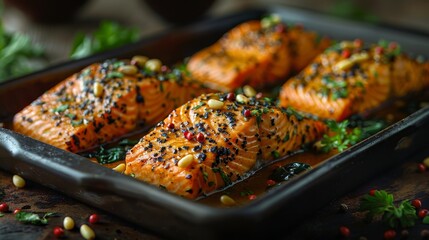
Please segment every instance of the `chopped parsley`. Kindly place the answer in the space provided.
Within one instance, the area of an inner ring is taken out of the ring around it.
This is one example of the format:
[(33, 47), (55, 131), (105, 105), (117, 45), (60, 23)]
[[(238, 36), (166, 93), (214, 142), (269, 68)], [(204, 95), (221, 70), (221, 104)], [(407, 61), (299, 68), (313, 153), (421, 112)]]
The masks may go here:
[(52, 112), (56, 113), (60, 113), (63, 112), (68, 109), (69, 105), (67, 104), (63, 104), (65, 105), (61, 105), (53, 109)]
[(332, 100), (336, 100), (342, 98), (346, 98), (348, 95), (348, 91), (347, 87), (348, 85), (346, 81), (341, 79), (336, 80), (329, 76), (325, 76), (321, 79), (323, 84), (319, 92), (322, 96), (330, 96)]
[(223, 180), (226, 186), (228, 186), (232, 184), (232, 181), (231, 180), (223, 170), (219, 168), (214, 168), (212, 169), (214, 173), (218, 173), (222, 176), (221, 177)]
[(119, 72), (113, 71), (108, 73), (107, 73), (106, 77), (109, 78), (121, 78), (125, 75), (124, 74)]
[(204, 102), (199, 102), (197, 105), (192, 108), (192, 110), (196, 110), (200, 108), (204, 105)]

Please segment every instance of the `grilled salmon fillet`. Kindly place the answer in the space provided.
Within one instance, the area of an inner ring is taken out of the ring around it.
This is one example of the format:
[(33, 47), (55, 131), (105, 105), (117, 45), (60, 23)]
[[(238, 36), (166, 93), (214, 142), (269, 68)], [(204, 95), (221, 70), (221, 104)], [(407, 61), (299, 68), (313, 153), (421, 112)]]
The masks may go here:
[(201, 93), (211, 91), (204, 88), (198, 83), (186, 81), (181, 73), (175, 72), (177, 74), (151, 72), (146, 69), (140, 69), (130, 64), (130, 60), (106, 60), (108, 61), (91, 65), (61, 82), (41, 96), (30, 105), (26, 107), (14, 116), (13, 125), (14, 130), (23, 134), (68, 151), (79, 152), (113, 140), (140, 127), (145, 124), (153, 125), (165, 118), (172, 110)]
[(237, 100), (230, 94), (214, 93), (201, 96), (190, 101), (173, 111), (166, 119), (161, 122), (127, 153), (125, 173), (139, 179), (184, 197), (193, 199), (242, 179), (254, 169), (279, 157), (297, 151), (304, 145), (320, 138), (327, 128), (323, 123), (316, 120), (304, 117), (290, 108), (282, 109), (277, 107), (270, 101), (258, 100), (237, 95)]
[(299, 71), (328, 46), (330, 42), (327, 38), (320, 38), (316, 33), (304, 31), (301, 27), (294, 27), (288, 28), (281, 23), (266, 27), (259, 21), (254, 20), (243, 23), (237, 26), (228, 32), (214, 44), (194, 54), (190, 59), (188, 63), (188, 68), (193, 78), (208, 85), (213, 88), (222, 91), (230, 91), (244, 85), (249, 85), (256, 88), (262, 88), (280, 83), (293, 71)]
[(343, 41), (329, 48), (300, 73), (293, 77), (282, 86), (280, 97), (280, 105), (284, 107), (291, 106), (301, 111), (315, 115), (321, 118), (340, 121), (353, 114), (364, 113), (377, 107), (392, 97), (401, 97), (429, 86), (429, 63), (420, 63), (400, 53), (400, 45), (382, 43), (366, 48), (360, 39), (355, 41)]

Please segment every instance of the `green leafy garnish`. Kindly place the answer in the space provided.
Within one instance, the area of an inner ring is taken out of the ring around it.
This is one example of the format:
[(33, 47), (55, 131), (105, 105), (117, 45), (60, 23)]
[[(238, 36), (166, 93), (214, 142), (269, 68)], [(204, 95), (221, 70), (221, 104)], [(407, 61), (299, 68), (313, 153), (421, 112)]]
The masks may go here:
[(52, 112), (56, 113), (60, 113), (63, 112), (68, 109), (69, 105), (67, 104), (63, 104), (65, 105), (61, 105), (53, 109)]
[(347, 87), (348, 85), (346, 81), (341, 79), (340, 80), (336, 80), (332, 78), (329, 76), (325, 76), (321, 79), (323, 84), (319, 92), (322, 96), (330, 96), (332, 100), (336, 100), (342, 98), (346, 98), (348, 95), (348, 91)]
[(429, 224), (429, 216), (426, 216), (424, 217), (422, 222), (425, 224)]
[(275, 26), (280, 23), (281, 23), (281, 17), (279, 15), (275, 14), (272, 14), (262, 18), (261, 20), (261, 24), (262, 28), (267, 29)]
[(193, 107), (192, 106), (192, 110), (196, 110), (200, 108), (204, 105), (204, 102), (199, 102), (198, 104)]
[(355, 128), (350, 131), (348, 129), (349, 124), (348, 120), (338, 123), (334, 121), (330, 120), (326, 122), (328, 127), (332, 133), (332, 135), (324, 134), (324, 135), (321, 141), (321, 150), (324, 152), (328, 152), (336, 148), (340, 153), (346, 149), (352, 145), (356, 144), (358, 141), (362, 139), (362, 130), (359, 128)]
[(135, 28), (131, 28), (123, 26), (115, 22), (111, 21), (105, 21), (100, 24), (98, 29), (93, 33), (93, 36), (89, 36), (81, 33), (76, 36), (71, 50), (70, 57), (76, 59), (88, 56), (92, 54), (101, 52), (118, 47), (122, 46), (126, 44), (134, 42), (138, 40), (140, 36), (139, 31)]
[(99, 164), (107, 164), (116, 162), (122, 160), (124, 160), (127, 152), (131, 147), (138, 143), (138, 141), (133, 141), (126, 139), (125, 139), (118, 143), (118, 146), (107, 148), (100, 146), (100, 147), (97, 151), (85, 154), (86, 157), (92, 158), (96, 158)]
[(244, 196), (242, 197), (246, 196), (249, 196), (255, 193), (251, 190), (249, 189), (244, 189), (244, 190), (240, 192), (240, 196)]
[(18, 212), (15, 216), (16, 220), (27, 224), (40, 225), (45, 225), (48, 223), (48, 219), (47, 218), (55, 215), (55, 213), (47, 213), (42, 216), (44, 217), (40, 217), (38, 214), (29, 212)]
[(43, 55), (44, 57), (44, 52), (40, 46), (34, 44), (28, 36), (18, 33), (8, 33), (4, 30), (2, 22), (0, 20), (0, 82), (11, 78), (23, 75), (40, 68), (46, 64), (42, 60)]
[(218, 168), (214, 168), (211, 170), (215, 173), (219, 173), (224, 182), (226, 186), (228, 186), (232, 184), (232, 183), (231, 179), (228, 176), (222, 169)]
[(414, 226), (417, 219), (416, 210), (407, 199), (401, 202), (397, 208), (394, 204), (394, 199), (392, 194), (390, 194), (383, 190), (376, 190), (373, 196), (368, 194), (363, 197), (360, 202), (360, 211), (367, 211), (367, 217), (371, 220), (376, 216), (382, 216), (382, 221), (389, 225), (391, 228), (400, 226), (404, 228)]
[(0, 213), (0, 217), (6, 216), (4, 214)]

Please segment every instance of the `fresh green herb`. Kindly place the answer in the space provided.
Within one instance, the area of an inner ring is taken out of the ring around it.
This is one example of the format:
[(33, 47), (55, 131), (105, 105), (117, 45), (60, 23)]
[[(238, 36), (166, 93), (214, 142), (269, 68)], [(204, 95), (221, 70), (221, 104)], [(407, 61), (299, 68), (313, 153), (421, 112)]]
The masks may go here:
[(0, 217), (6, 216), (4, 214), (0, 213)]
[(202, 170), (202, 171), (204, 182), (207, 182), (208, 180), (208, 173)]
[(71, 119), (75, 119), (76, 115), (71, 113), (67, 113), (69, 114), (65, 114), (65, 116)]
[(278, 159), (280, 156), (279, 152), (277, 151), (272, 151), (271, 154), (274, 158), (274, 159)]
[(83, 120), (81, 119), (79, 120), (72, 120), (71, 123), (72, 126), (75, 127), (79, 126), (83, 124)]
[(215, 173), (219, 173), (225, 184), (227, 186), (232, 184), (232, 181), (231, 180), (223, 170), (219, 168), (214, 168), (211, 170)]
[(422, 222), (425, 224), (429, 224), (429, 216), (426, 216), (424, 217)]
[(361, 140), (362, 139), (372, 136), (383, 129), (387, 127), (388, 123), (384, 120), (380, 119), (367, 120), (363, 120), (360, 116), (351, 116), (349, 120), (349, 128), (360, 128), (362, 132)]
[(67, 104), (63, 104), (65, 105), (61, 105), (53, 109), (52, 112), (56, 113), (60, 113), (63, 112), (68, 109), (69, 105)]
[(127, 152), (131, 147), (138, 143), (138, 141), (131, 141), (127, 139), (125, 139), (118, 143), (118, 146), (113, 147), (109, 148), (104, 148), (102, 145), (97, 151), (85, 154), (86, 157), (92, 158), (96, 158), (99, 163), (102, 164), (107, 164), (115, 162), (122, 160), (124, 160)]
[(348, 129), (349, 124), (348, 120), (338, 123), (334, 121), (330, 120), (326, 122), (328, 127), (332, 133), (332, 135), (325, 134), (321, 141), (321, 150), (324, 152), (328, 152), (334, 149), (336, 149), (341, 152), (343, 151), (352, 145), (356, 144), (360, 140), (362, 139), (362, 130), (359, 128), (355, 128), (350, 131)]
[(283, 142), (287, 142), (290, 138), (289, 134), (288, 134), (286, 135), (285, 135), (284, 139), (283, 137)]
[(118, 72), (114, 71), (110, 72), (105, 76), (108, 78), (122, 78), (124, 76), (123, 73)]
[(42, 216), (44, 217), (40, 217), (38, 214), (29, 212), (18, 212), (15, 216), (16, 220), (17, 220), (23, 223), (37, 225), (45, 225), (48, 223), (48, 219), (47, 218), (55, 215), (57, 213), (47, 213)]
[(244, 196), (242, 197), (247, 196), (249, 196), (255, 193), (253, 191), (248, 189), (244, 189), (244, 190), (240, 192), (240, 196)]
[(41, 47), (33, 43), (29, 37), (25, 35), (18, 33), (8, 33), (4, 30), (2, 22), (0, 20), (0, 82), (8, 79), (26, 74), (37, 69), (41, 68), (45, 65), (45, 61), (43, 60), (44, 52)]
[(417, 219), (416, 210), (407, 199), (401, 202), (397, 208), (394, 204), (394, 199), (392, 194), (390, 194), (383, 190), (376, 190), (373, 196), (368, 194), (363, 197), (360, 202), (360, 211), (367, 211), (367, 217), (371, 220), (376, 216), (382, 216), (382, 221), (388, 224), (392, 228), (400, 226), (404, 228), (414, 226)]
[(94, 32), (93, 36), (86, 35), (81, 33), (76, 36), (71, 50), (70, 57), (74, 59), (85, 57), (95, 53), (103, 52), (104, 51), (122, 46), (128, 43), (134, 42), (138, 40), (140, 36), (139, 31), (135, 28), (131, 28), (123, 26), (115, 22), (109, 21), (105, 21), (100, 24), (98, 29)]
[(269, 179), (271, 179), (277, 182), (287, 181), (296, 175), (300, 173), (308, 170), (311, 169), (311, 166), (305, 163), (295, 162), (276, 168), (269, 177)]
[(262, 18), (261, 20), (261, 24), (262, 28), (267, 29), (275, 26), (281, 23), (281, 17), (279, 15), (275, 14), (272, 14)]
[(397, 56), (400, 55), (400, 54), (402, 50), (400, 45), (395, 43), (395, 45), (394, 49), (391, 49), (389, 45), (393, 43), (385, 40), (381, 40), (378, 42), (378, 46), (382, 47), (384, 50), (385, 54), (387, 58), (392, 58)]
[(286, 107), (288, 108), (281, 110), (288, 115), (288, 117), (293, 115), (294, 116), (296, 117), (298, 121), (304, 120), (302, 119), (304, 118), (302, 114), (298, 113), (295, 109), (291, 107)]
[(348, 95), (347, 85), (348, 85), (346, 81), (341, 79), (340, 80), (336, 80), (332, 78), (329, 76), (325, 76), (321, 79), (323, 84), (319, 92), (322, 96), (328, 96), (330, 93), (330, 96), (332, 100), (336, 100), (342, 98), (346, 98)]
[(204, 102), (199, 102), (197, 105), (192, 108), (192, 110), (196, 110), (200, 108), (204, 105)]

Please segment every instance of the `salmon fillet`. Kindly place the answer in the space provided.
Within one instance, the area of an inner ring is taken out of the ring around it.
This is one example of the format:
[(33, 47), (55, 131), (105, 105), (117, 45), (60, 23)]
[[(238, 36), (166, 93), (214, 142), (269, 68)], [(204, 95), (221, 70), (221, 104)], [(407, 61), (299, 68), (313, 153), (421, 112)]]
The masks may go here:
[(285, 109), (278, 108), (270, 101), (257, 100), (253, 97), (246, 103), (240, 103), (226, 94), (207, 94), (190, 101), (173, 111), (166, 119), (161, 122), (126, 154), (126, 172), (124, 173), (184, 197), (193, 199), (233, 183), (246, 177), (254, 169), (277, 158), (298, 150), (305, 144), (310, 143), (320, 138), (327, 128), (323, 123), (300, 115), (291, 108)]
[(316, 58), (313, 62), (300, 73), (285, 83), (282, 87), (280, 94), (280, 105), (284, 107), (291, 106), (303, 112), (312, 114), (321, 118), (341, 121), (353, 114), (364, 113), (378, 107), (387, 100), (393, 97), (401, 97), (427, 87), (429, 83), (428, 64), (421, 64), (407, 57), (396, 50), (387, 46), (375, 45), (365, 49), (361, 41), (345, 41), (335, 45)]
[(200, 84), (187, 81), (179, 74), (170, 79), (164, 79), (166, 74), (150, 72), (135, 67), (127, 60), (109, 60), (91, 65), (61, 82), (49, 90), (28, 106), (14, 116), (13, 125), (14, 130), (23, 134), (68, 151), (79, 152), (113, 140), (144, 125), (153, 125), (165, 118), (172, 110), (194, 97), (211, 90), (203, 88)]
[(193, 78), (210, 86), (215, 89), (222, 91), (231, 91), (243, 85), (249, 85), (256, 88), (262, 88), (274, 85), (284, 80), (292, 72), (290, 70), (299, 71), (328, 46), (330, 41), (326, 38), (319, 38), (316, 33), (304, 31), (302, 28), (294, 27), (287, 29), (284, 25), (280, 23), (271, 27), (263, 27), (260, 21), (249, 21), (239, 25), (228, 32), (214, 44), (194, 54), (190, 59), (188, 63), (188, 68)]

